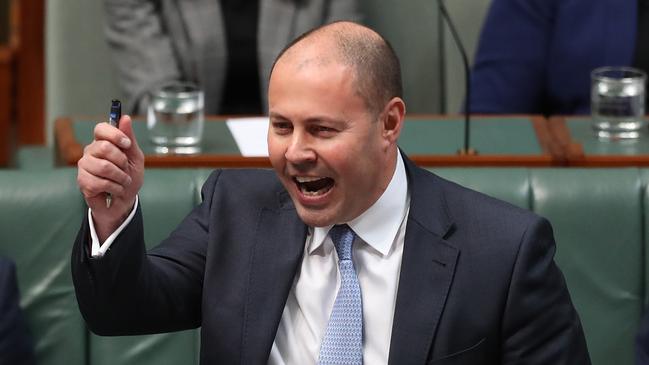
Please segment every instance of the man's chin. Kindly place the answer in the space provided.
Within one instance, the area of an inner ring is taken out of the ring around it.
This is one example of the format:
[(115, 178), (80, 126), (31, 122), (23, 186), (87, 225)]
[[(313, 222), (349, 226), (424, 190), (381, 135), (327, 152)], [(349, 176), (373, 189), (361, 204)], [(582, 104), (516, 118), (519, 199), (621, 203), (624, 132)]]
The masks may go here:
[(313, 227), (323, 227), (336, 224), (337, 223), (336, 214), (330, 209), (309, 209), (301, 206), (297, 206), (297, 211), (298, 215), (303, 222), (307, 225)]

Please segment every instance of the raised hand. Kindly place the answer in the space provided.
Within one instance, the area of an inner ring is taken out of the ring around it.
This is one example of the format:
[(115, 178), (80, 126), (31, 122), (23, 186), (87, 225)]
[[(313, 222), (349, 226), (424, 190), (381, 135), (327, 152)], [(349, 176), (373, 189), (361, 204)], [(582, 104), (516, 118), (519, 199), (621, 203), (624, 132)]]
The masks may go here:
[[(78, 162), (78, 171), (77, 182), (89, 208), (91, 209), (98, 238), (102, 243), (123, 222), (133, 208), (136, 196), (143, 182), (144, 164), (144, 155), (137, 143), (132, 126), (132, 120), (127, 114), (120, 119), (119, 129), (106, 123), (98, 123), (94, 130), (94, 141), (85, 147), (83, 156)], [(112, 194), (112, 201), (109, 208), (106, 204), (106, 193)]]

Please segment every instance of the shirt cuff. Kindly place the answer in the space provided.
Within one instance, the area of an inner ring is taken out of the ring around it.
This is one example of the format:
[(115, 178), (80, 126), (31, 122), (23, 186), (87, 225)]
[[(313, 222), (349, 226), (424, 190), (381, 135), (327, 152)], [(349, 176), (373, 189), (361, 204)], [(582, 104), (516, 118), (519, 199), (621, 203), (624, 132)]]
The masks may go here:
[(88, 220), (90, 229), (91, 239), (91, 257), (96, 258), (102, 257), (110, 247), (115, 239), (131, 221), (134, 216), (138, 206), (139, 198), (136, 194), (136, 199), (132, 210), (128, 216), (122, 224), (102, 243), (100, 243), (95, 230), (94, 223), (91, 212), (90, 207), (88, 210)]

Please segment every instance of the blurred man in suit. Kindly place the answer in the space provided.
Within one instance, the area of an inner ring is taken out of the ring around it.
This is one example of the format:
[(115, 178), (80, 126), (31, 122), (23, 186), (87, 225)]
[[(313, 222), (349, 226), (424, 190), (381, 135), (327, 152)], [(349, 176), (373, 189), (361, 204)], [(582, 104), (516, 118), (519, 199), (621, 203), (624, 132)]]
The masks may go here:
[(35, 363), (32, 340), (26, 322), (19, 304), (19, 294), (16, 277), (16, 271), (14, 263), (8, 259), (0, 257), (0, 364), (23, 365), (30, 365)]
[(266, 93), (271, 66), (278, 53), (294, 38), (311, 28), (336, 20), (353, 20), (359, 18), (357, 0), (161, 0), (104, 0), (106, 19), (106, 35), (118, 72), (119, 80), (126, 97), (130, 112), (143, 114), (146, 110), (146, 95), (160, 85), (172, 81), (183, 81), (197, 83), (205, 92), (205, 114), (263, 114), (266, 110)]
[[(354, 23), (337, 22), (305, 34), (281, 53), (274, 66), (269, 83), (269, 154), (274, 170), (216, 170), (203, 186), (203, 201), (159, 247), (145, 253), (142, 216), (136, 195), (142, 183), (143, 158), (127, 116), (118, 130), (103, 123), (95, 128), (95, 139), (79, 162), (78, 182), (90, 209), (75, 243), (72, 264), (79, 307), (92, 330), (107, 336), (179, 330), (201, 326), (201, 363), (286, 364), (527, 364), (586, 364), (590, 363), (579, 318), (573, 306), (562, 275), (553, 260), (555, 246), (550, 223), (532, 213), (448, 182), (414, 165), (396, 145), (405, 117), (399, 62), (391, 46), (376, 32)], [(105, 208), (105, 192), (113, 193), (113, 207)]]

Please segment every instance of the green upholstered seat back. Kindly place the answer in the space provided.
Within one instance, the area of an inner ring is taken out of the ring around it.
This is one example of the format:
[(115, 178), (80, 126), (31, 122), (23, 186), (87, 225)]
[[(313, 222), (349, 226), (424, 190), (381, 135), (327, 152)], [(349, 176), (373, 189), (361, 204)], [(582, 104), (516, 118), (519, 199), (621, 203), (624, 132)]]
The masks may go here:
[(565, 275), (572, 298), (581, 318), (592, 359), (594, 365), (633, 363), (634, 337), (642, 310), (643, 296), (644, 253), (641, 190), (637, 169), (537, 169), (531, 175), (533, 196), (532, 205), (534, 211), (548, 218), (553, 224), (557, 246), (557, 262)]
[(7, 170), (0, 170), (0, 254), (15, 260), (21, 300), (35, 342), (38, 365), (81, 364), (85, 359), (86, 328), (78, 309), (71, 280), (70, 255), (73, 241), (80, 224), (84, 208), (75, 179), (75, 172), (71, 169), (37, 170), (28, 172)]
[[(582, 320), (594, 364), (633, 363), (633, 339), (642, 310), (645, 293), (646, 272), (645, 235), (649, 222), (644, 210), (648, 205), (649, 170), (625, 169), (544, 169), (446, 168), (433, 170), (441, 176), (525, 208), (531, 209), (553, 222), (557, 244), (557, 261), (564, 273), (573, 300)], [(39, 364), (119, 364), (198, 363), (199, 330), (159, 335), (108, 338), (88, 334), (78, 310), (70, 277), (69, 258), (73, 240), (87, 209), (76, 185), (76, 169), (54, 169), (0, 170), (0, 253), (16, 260), (23, 306), (36, 341)], [(200, 199), (200, 189), (211, 170), (187, 169), (148, 169), (140, 196), (145, 225), (145, 238), (149, 247), (163, 239)]]

